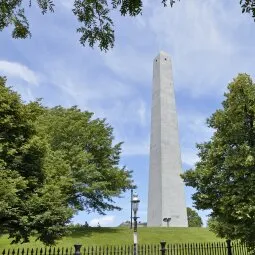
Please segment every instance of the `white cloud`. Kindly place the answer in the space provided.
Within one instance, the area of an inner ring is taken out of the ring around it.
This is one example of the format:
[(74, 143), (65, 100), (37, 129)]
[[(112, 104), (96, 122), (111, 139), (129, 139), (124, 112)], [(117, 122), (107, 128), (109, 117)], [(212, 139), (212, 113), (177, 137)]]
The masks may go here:
[(59, 4), (60, 4), (64, 7), (70, 11), (72, 10), (74, 5), (73, 2), (74, 1), (66, 0), (61, 0), (57, 2), (59, 2)]
[(123, 148), (123, 152), (122, 155), (124, 156), (145, 155), (149, 155), (149, 141), (140, 141), (140, 139), (138, 139), (134, 141), (125, 142), (122, 147)]
[(115, 216), (109, 215), (107, 216), (105, 216), (92, 219), (89, 223), (90, 226), (98, 226), (98, 224), (102, 227), (112, 226), (113, 225), (115, 220)]
[(144, 82), (151, 79), (152, 75), (152, 60), (150, 55), (145, 51), (139, 51), (130, 46), (125, 44), (121, 46), (116, 46), (113, 50), (105, 55), (101, 54), (106, 66), (118, 76), (118, 77), (127, 81), (133, 81), (128, 85), (132, 87), (132, 82), (136, 82), (145, 85), (151, 85)]
[(149, 106), (145, 101), (137, 96), (133, 98), (128, 97), (122, 99), (116, 98), (109, 103), (106, 107), (102, 107), (98, 104), (96, 108), (97, 110), (97, 114), (101, 117), (106, 117), (110, 122), (118, 127), (120, 132), (127, 131), (125, 134), (134, 134), (149, 126), (150, 125), (149, 121), (150, 121), (149, 117), (150, 111), (148, 110)]
[(140, 122), (142, 126), (146, 126), (147, 123), (145, 122), (148, 122), (148, 119), (146, 115), (147, 115), (146, 106), (145, 102), (141, 100), (137, 112), (140, 119)]
[(233, 49), (233, 45), (227, 38), (225, 33), (223, 33), (224, 23), (229, 22), (225, 17), (227, 15), (222, 10), (223, 6), (217, 2), (219, 1), (209, 0), (205, 2), (201, 0), (193, 0), (189, 1), (184, 1), (172, 8), (164, 8), (159, 5), (155, 9), (151, 18), (149, 19), (150, 25), (160, 43), (167, 45), (171, 45), (173, 49), (179, 53), (196, 52), (201, 52), (206, 50), (231, 53)]
[(0, 60), (0, 71), (2, 75), (7, 76), (7, 75), (12, 77), (19, 78), (29, 83), (34, 85), (38, 85), (39, 81), (38, 75), (33, 71), (26, 66), (22, 64), (15, 62), (11, 62), (3, 60)]
[(181, 146), (182, 162), (192, 167), (198, 160), (196, 143), (200, 143), (208, 141), (212, 137), (214, 130), (206, 126), (206, 118), (208, 118), (198, 111), (193, 112), (189, 111), (179, 113), (179, 120), (180, 140)]
[(45, 70), (49, 81), (55, 86), (59, 88), (75, 101), (75, 103), (83, 108), (88, 106), (95, 105), (95, 101), (99, 105), (101, 105), (103, 101), (110, 102), (113, 100), (125, 98), (130, 96), (135, 93), (134, 89), (128, 84), (112, 78), (104, 72), (99, 71), (100, 67), (100, 62), (93, 66), (93, 64), (84, 70), (78, 67), (66, 66), (65, 61), (52, 61)]
[(185, 146), (182, 150), (181, 155), (182, 153), (182, 163), (186, 164), (191, 167), (193, 167), (198, 160), (198, 157), (196, 153), (197, 153), (195, 148), (185, 148)]
[(206, 120), (208, 116), (204, 116), (203, 114), (198, 111), (193, 111), (195, 112), (185, 110), (185, 112), (181, 112), (179, 115), (179, 128), (182, 135), (181, 138), (181, 143), (184, 144), (190, 143), (190, 141), (195, 142), (193, 141), (199, 142), (203, 142), (209, 139), (213, 134), (213, 129), (209, 128), (206, 123)]

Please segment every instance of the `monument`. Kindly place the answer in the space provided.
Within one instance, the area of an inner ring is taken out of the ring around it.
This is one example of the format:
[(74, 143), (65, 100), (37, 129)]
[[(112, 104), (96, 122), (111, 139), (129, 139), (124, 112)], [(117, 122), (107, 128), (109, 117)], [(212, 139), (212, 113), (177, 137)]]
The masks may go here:
[(181, 172), (181, 160), (177, 117), (173, 82), (171, 61), (169, 55), (161, 51), (160, 54), (154, 59), (153, 68), (153, 92), (152, 97), (151, 120), (150, 160), (149, 183), (148, 206), (147, 225), (158, 227), (162, 226), (183, 227), (188, 227), (185, 199), (184, 184), (180, 176)]

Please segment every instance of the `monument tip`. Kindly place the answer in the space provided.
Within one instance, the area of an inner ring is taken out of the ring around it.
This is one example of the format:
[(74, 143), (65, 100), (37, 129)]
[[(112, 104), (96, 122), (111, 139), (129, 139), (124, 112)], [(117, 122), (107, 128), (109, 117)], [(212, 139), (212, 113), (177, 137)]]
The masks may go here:
[(164, 51), (161, 50), (159, 53), (159, 56), (169, 56), (169, 54)]

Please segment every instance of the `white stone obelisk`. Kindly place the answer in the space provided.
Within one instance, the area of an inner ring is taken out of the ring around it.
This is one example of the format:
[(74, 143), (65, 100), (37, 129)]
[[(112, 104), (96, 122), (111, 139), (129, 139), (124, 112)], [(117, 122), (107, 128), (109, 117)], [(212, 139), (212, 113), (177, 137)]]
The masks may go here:
[[(154, 59), (153, 68), (153, 93), (152, 98), (151, 121), (150, 161), (149, 184), (148, 209), (147, 226), (153, 226), (188, 227), (184, 188), (184, 184), (180, 176), (182, 168), (178, 130), (178, 125), (175, 101), (173, 82), (171, 61), (169, 55), (161, 51), (160, 54)], [(167, 219), (170, 220), (167, 224)]]

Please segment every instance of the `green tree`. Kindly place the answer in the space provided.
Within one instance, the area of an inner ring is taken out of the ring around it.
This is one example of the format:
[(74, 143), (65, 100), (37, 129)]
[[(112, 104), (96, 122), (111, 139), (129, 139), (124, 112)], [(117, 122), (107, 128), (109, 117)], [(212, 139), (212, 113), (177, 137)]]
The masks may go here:
[(187, 206), (187, 211), (188, 223), (188, 227), (202, 227), (203, 223), (201, 218), (196, 211), (188, 207)]
[[(83, 46), (87, 43), (92, 48), (96, 43), (101, 50), (107, 51), (114, 46), (115, 37), (114, 34), (114, 23), (111, 16), (114, 11), (118, 11), (123, 16), (129, 15), (130, 16), (135, 16), (142, 14), (143, 6), (143, 0), (125, 0), (121, 1), (115, 0), (110, 1), (104, 0), (74, 0), (74, 3), (72, 11), (81, 25), (76, 31), (81, 34), (80, 42)], [(32, 35), (31, 34), (28, 21), (24, 10), (33, 5), (37, 5), (43, 14), (50, 12), (54, 12), (54, 0), (38, 0), (35, 2), (30, 0), (28, 2), (20, 0), (0, 0), (0, 31), (9, 26), (14, 26), (12, 34), (13, 38), (26, 38)], [(255, 0), (240, 0), (242, 12), (250, 13), (255, 19)], [(162, 0), (162, 4), (166, 7), (168, 3), (172, 6), (177, 1), (173, 0)]]
[(113, 144), (113, 130), (111, 126), (106, 123), (105, 119), (93, 119), (93, 114), (86, 111), (82, 112), (76, 106), (68, 109), (59, 106), (51, 109), (46, 109), (44, 113), (38, 118), (36, 123), (38, 127), (40, 136), (47, 140), (51, 151), (58, 154), (62, 161), (67, 167), (69, 171), (63, 175), (72, 177), (74, 184), (69, 191), (69, 202), (72, 207), (81, 210), (85, 210), (89, 212), (94, 211), (104, 215), (104, 211), (116, 209), (120, 211), (120, 207), (113, 202), (112, 198), (118, 196), (131, 187), (131, 172), (126, 170), (125, 167), (119, 168), (119, 163), (122, 143)]
[(255, 117), (255, 85), (247, 74), (239, 74), (228, 86), (228, 91), (225, 95), (225, 99), (222, 104), (223, 108), (218, 110), (207, 120), (208, 126), (214, 129), (215, 131), (210, 141), (198, 145), (200, 161), (195, 165), (195, 169), (187, 171), (183, 176), (186, 185), (196, 188), (196, 191), (193, 196), (196, 209), (211, 209), (212, 222), (211, 227), (220, 237), (232, 239), (239, 239), (255, 248), (255, 143), (255, 129), (254, 125)]
[(5, 86), (6, 80), (0, 76), (0, 188), (0, 227), (2, 231), (7, 231), (14, 240), (14, 242), (24, 241), (28, 241), (30, 235), (36, 230), (39, 239), (46, 243), (51, 243), (65, 232), (63, 226), (68, 222), (72, 215), (72, 209), (68, 208), (68, 202), (64, 193), (61, 192), (52, 180), (46, 181), (49, 179), (47, 176), (44, 159), (47, 154), (47, 145), (45, 141), (38, 137), (35, 124), (36, 115), (33, 110), (37, 103), (26, 105), (22, 102), (19, 95)]
[(67, 224), (77, 210), (96, 211), (102, 214), (107, 210), (120, 209), (112, 199), (131, 186), (131, 173), (123, 168), (118, 167), (119, 158), (121, 150), (121, 144), (113, 145), (112, 129), (104, 120), (92, 119), (92, 113), (82, 112), (75, 107), (68, 109), (57, 107), (52, 109), (43, 107), (38, 101), (24, 104), (19, 95), (6, 86), (5, 78), (0, 78), (0, 206), (0, 230), (9, 233), (10, 237), (14, 238), (13, 242), (28, 241), (31, 235), (36, 234), (37, 238), (46, 244), (52, 244), (67, 233)]

